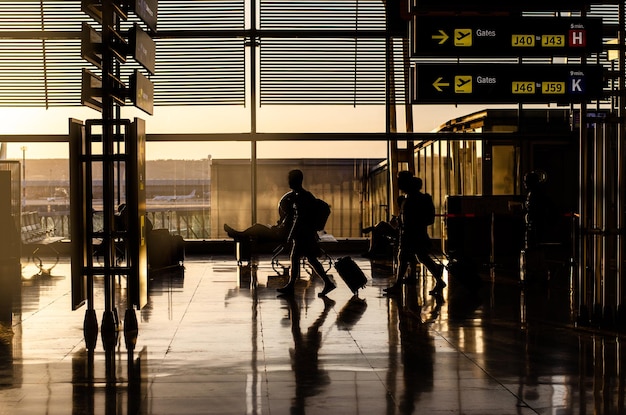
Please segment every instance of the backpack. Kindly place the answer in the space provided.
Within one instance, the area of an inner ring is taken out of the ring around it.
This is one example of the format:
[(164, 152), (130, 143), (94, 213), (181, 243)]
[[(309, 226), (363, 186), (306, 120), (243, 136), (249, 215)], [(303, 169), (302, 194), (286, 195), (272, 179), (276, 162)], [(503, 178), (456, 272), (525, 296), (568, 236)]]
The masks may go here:
[(435, 209), (433, 201), (431, 195), (427, 193), (420, 193), (419, 202), (419, 216), (425, 225), (428, 226), (433, 225), (435, 221)]
[(313, 203), (312, 210), (312, 220), (314, 227), (316, 231), (321, 231), (325, 229), (326, 224), (331, 212), (330, 205), (321, 199), (315, 198)]

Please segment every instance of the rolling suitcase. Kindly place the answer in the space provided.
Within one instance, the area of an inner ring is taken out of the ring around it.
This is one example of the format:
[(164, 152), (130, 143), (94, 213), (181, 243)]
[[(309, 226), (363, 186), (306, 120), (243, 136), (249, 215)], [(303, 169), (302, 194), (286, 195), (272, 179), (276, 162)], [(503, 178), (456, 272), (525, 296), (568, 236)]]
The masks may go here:
[(350, 256), (340, 258), (335, 261), (334, 265), (339, 275), (348, 286), (355, 296), (360, 288), (364, 288), (367, 283), (367, 277), (356, 263)]

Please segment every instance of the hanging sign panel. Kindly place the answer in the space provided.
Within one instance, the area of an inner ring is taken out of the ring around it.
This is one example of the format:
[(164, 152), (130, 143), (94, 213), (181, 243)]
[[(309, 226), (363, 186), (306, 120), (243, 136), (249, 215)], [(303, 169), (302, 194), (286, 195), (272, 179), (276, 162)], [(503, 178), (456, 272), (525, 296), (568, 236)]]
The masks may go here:
[(145, 23), (152, 32), (156, 32), (157, 26), (158, 0), (135, 0), (134, 2), (130, 1), (130, 5), (135, 14)]
[(102, 78), (88, 70), (84, 68), (82, 69), (81, 92), (81, 105), (87, 106), (97, 111), (102, 112), (103, 107), (102, 96)]
[(136, 69), (130, 79), (130, 98), (134, 105), (138, 108), (150, 115), (153, 115), (154, 88), (154, 84), (139, 71)]
[(454, 104), (458, 103), (477, 104), (504, 103), (576, 103), (603, 98), (603, 68), (599, 65), (533, 65), (529, 64), (451, 65), (417, 64), (412, 68), (410, 89), (412, 104)]
[(416, 16), (411, 26), (410, 38), (412, 56), (554, 56), (584, 56), (590, 53), (602, 53), (602, 20), (590, 18), (529, 18), (525, 17), (509, 18), (462, 16), (452, 17), (434, 16), (424, 17)]
[(102, 54), (103, 50), (102, 39), (102, 35), (93, 28), (88, 23), (84, 22), (82, 24), (81, 39), (81, 57), (94, 65), (100, 69), (102, 69)]
[(143, 31), (139, 25), (135, 24), (132, 30), (130, 30), (128, 35), (130, 44), (132, 48), (132, 56), (147, 70), (153, 75), (155, 72), (155, 64), (156, 46), (154, 40), (144, 31)]

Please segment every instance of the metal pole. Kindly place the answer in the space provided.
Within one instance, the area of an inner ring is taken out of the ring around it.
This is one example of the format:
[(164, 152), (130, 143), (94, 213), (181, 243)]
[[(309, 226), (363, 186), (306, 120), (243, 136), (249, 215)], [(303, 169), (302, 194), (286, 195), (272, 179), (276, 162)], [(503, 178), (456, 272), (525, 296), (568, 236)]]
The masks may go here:
[(114, 74), (114, 58), (107, 45), (111, 45), (113, 41), (113, 30), (116, 19), (112, 1), (103, 1), (102, 6), (103, 23), (102, 28), (102, 37), (104, 46), (102, 58), (103, 63), (102, 70), (102, 118), (103, 122), (102, 141), (103, 160), (102, 164), (103, 174), (103, 225), (104, 233), (103, 237), (104, 255), (104, 296), (105, 308), (102, 322), (101, 331), (107, 334), (114, 333), (117, 327), (113, 311), (114, 276), (112, 274), (112, 269), (115, 263), (114, 241), (113, 236), (114, 210), (113, 204), (115, 199), (114, 188), (115, 181), (113, 156), (114, 152), (114, 142), (112, 121), (114, 117), (114, 103), (112, 97), (113, 90), (110, 75)]
[(251, 205), (251, 224), (257, 223), (257, 143), (256, 139), (257, 125), (257, 86), (256, 79), (257, 73), (256, 69), (257, 61), (257, 55), (256, 50), (257, 46), (256, 23), (256, 0), (251, 0), (250, 4), (250, 89), (251, 93), (250, 97), (251, 119)]
[(19, 149), (21, 149), (23, 154), (22, 165), (22, 191), (23, 195), (22, 196), (22, 211), (26, 210), (25, 209), (26, 201), (26, 153), (27, 147), (23, 146)]
[(617, 213), (617, 230), (616, 245), (617, 259), (616, 263), (617, 283), (616, 289), (617, 295), (617, 309), (618, 327), (622, 329), (626, 328), (626, 311), (623, 304), (625, 294), (622, 280), (624, 273), (623, 263), (626, 253), (626, 245), (622, 234), (626, 225), (626, 195), (623, 184), (626, 179), (626, 166), (624, 166), (626, 158), (626, 150), (623, 142), (626, 138), (626, 127), (624, 118), (626, 115), (626, 100), (623, 94), (625, 88), (626, 68), (626, 9), (625, 2), (619, 2), (618, 31), (618, 51), (619, 55), (618, 62), (619, 67), (618, 88), (618, 112), (619, 122), (618, 126), (617, 157), (618, 172), (617, 177), (617, 187), (618, 191), (616, 207)]

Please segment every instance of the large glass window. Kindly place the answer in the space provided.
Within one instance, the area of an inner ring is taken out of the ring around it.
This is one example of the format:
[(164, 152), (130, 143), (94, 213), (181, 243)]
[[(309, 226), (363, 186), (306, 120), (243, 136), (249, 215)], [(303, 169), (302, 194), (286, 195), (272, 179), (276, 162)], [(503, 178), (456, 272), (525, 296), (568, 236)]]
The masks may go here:
[(494, 195), (511, 195), (515, 194), (515, 161), (516, 154), (515, 147), (511, 145), (497, 145), (492, 147), (492, 189)]

